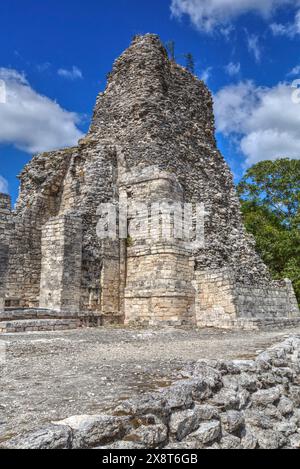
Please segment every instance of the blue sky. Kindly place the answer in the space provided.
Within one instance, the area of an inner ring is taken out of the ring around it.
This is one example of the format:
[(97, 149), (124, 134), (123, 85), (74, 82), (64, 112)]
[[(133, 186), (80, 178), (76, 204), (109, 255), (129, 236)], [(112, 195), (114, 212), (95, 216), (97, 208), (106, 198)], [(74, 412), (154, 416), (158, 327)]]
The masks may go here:
[(53, 0), (49, 1), (31, 0), (2, 0), (0, 4), (0, 190), (9, 192), (16, 200), (18, 188), (17, 175), (35, 152), (72, 145), (87, 131), (96, 97), (99, 91), (104, 89), (106, 77), (114, 61), (129, 44), (133, 35), (151, 32), (159, 34), (163, 42), (175, 40), (177, 60), (184, 65), (184, 53), (191, 52), (195, 59), (197, 75), (205, 80), (214, 94), (219, 146), (238, 180), (247, 166), (264, 159), (273, 159), (283, 156), (300, 157), (300, 100), (296, 90), (290, 87), (293, 80), (300, 78), (300, 3), (296, 0), (87, 0)]

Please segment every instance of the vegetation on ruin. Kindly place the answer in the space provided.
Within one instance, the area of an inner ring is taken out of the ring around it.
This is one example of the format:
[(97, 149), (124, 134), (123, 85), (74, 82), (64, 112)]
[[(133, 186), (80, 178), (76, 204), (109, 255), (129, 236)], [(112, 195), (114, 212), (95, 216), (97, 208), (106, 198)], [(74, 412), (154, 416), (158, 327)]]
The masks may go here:
[(238, 186), (238, 192), (241, 199), (243, 216), (247, 230), (255, 236), (258, 251), (269, 268), (275, 279), (290, 278), (293, 282), (294, 287), (299, 303), (300, 301), (300, 160), (288, 159), (280, 159), (275, 161), (263, 161), (249, 168)]
[(134, 241), (129, 235), (126, 240), (126, 245), (128, 248), (133, 246), (134, 245)]
[(175, 62), (176, 58), (175, 57), (175, 42), (173, 41), (169, 41), (166, 43), (166, 47), (170, 60), (171, 60)]
[(186, 64), (186, 68), (190, 73), (195, 74), (195, 63), (193, 55), (191, 53), (187, 53), (186, 55), (185, 53)]

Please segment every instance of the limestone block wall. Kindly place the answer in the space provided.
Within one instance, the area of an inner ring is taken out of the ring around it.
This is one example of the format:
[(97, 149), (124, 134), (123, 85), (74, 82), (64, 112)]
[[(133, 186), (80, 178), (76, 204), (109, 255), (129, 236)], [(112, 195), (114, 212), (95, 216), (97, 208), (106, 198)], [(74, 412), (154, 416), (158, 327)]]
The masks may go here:
[(227, 269), (220, 270), (196, 271), (194, 284), (196, 291), (196, 320), (198, 326), (207, 327), (231, 327), (235, 324), (240, 324), (241, 321), (254, 320), (269, 321), (283, 319), (295, 319), (300, 317), (299, 309), (293, 289), (290, 280), (279, 282), (271, 282), (264, 284), (255, 284), (251, 285), (239, 284), (235, 281), (234, 275)]
[(11, 204), (11, 200), (9, 196), (5, 194), (0, 194), (0, 311), (4, 310), (5, 303), (5, 299), (7, 284), (8, 264), (9, 260), (10, 244), (11, 231), (12, 225)]
[(61, 184), (66, 172), (73, 150), (69, 149), (36, 155), (24, 168), (19, 176), (20, 182), (20, 191), (16, 207), (12, 215), (12, 223), (7, 288), (6, 287), (7, 306), (34, 307), (39, 307), (39, 299), (41, 268), (41, 228), (49, 218), (57, 215), (60, 201), (60, 192)]
[(298, 316), (299, 318), (299, 310), (297, 305), (292, 300), (291, 291), (287, 280), (282, 282), (271, 282), (267, 285), (262, 286), (256, 285), (251, 286), (237, 285), (235, 289), (236, 304), (238, 317), (245, 318), (251, 318), (264, 319), (285, 317), (290, 318)]
[(81, 219), (73, 215), (65, 215), (67, 216), (53, 218), (43, 227), (42, 234), (42, 262), (40, 292), (40, 307), (63, 311), (78, 312), (80, 308), (80, 292), (81, 270), (82, 248), (82, 232)]
[(38, 307), (38, 301), (40, 281), (41, 257), (41, 230), (38, 217), (29, 210), (21, 217), (14, 213), (13, 216), (13, 225), (11, 235), (10, 251), (7, 288), (7, 306), (34, 307)]
[(218, 270), (196, 271), (195, 276), (194, 284), (196, 291), (195, 309), (196, 313), (196, 321), (198, 326), (217, 326), (227, 321), (236, 319), (236, 308), (234, 302), (233, 288), (234, 286), (234, 280), (226, 268)]
[(124, 285), (124, 278), (122, 281), (122, 275), (126, 275), (124, 271), (122, 274), (120, 263), (120, 245), (119, 241), (105, 240), (103, 243), (103, 249), (105, 253), (103, 258), (100, 281), (101, 290), (100, 293), (100, 304), (99, 306), (102, 313), (106, 316), (117, 316), (122, 313), (121, 290), (121, 285)]
[(300, 314), (299, 306), (298, 303), (294, 288), (293, 287), (292, 281), (289, 279), (285, 279), (284, 281), (285, 285), (288, 295), (288, 299), (290, 307), (290, 318), (299, 318)]
[(104, 139), (85, 138), (79, 144), (79, 150), (70, 167), (64, 182), (61, 201), (60, 212), (62, 214), (71, 209), (82, 217), (82, 261), (81, 284), (81, 310), (107, 314), (119, 314), (119, 256), (120, 247), (118, 241), (112, 242), (100, 239), (97, 235), (97, 224), (99, 220), (98, 207), (103, 203), (116, 203), (118, 197), (116, 181), (117, 175), (117, 166), (114, 146)]
[(193, 263), (188, 252), (178, 247), (165, 245), (158, 245), (154, 247), (128, 249), (127, 268), (127, 280), (125, 292), (125, 324), (134, 322), (148, 324), (155, 324), (163, 322), (177, 324), (194, 324), (194, 311), (195, 293), (191, 283), (193, 276)]
[(114, 161), (114, 152), (109, 145), (105, 145), (101, 142), (90, 141), (81, 143), (76, 147), (37, 155), (25, 167), (20, 176), (20, 193), (15, 210), (12, 217), (13, 222), (7, 284), (6, 289), (7, 306), (38, 307), (41, 281), (42, 249), (41, 244), (42, 228), (51, 218), (75, 213), (82, 218), (82, 259), (80, 293), (81, 298), (80, 307), (82, 311), (94, 311), (101, 312), (101, 271), (106, 253), (96, 235), (97, 215), (98, 203), (111, 201), (116, 193)]
[[(176, 238), (175, 232), (174, 213), (168, 211), (164, 212), (163, 203), (167, 208), (176, 202), (182, 205), (184, 196), (182, 188), (177, 179), (173, 174), (160, 170), (156, 165), (139, 171), (133, 170), (123, 174), (120, 183), (121, 190), (126, 191), (129, 205), (129, 226), (130, 242), (127, 249), (125, 298), (124, 303), (126, 324), (131, 323), (156, 324), (160, 323), (185, 324), (191, 324), (195, 323), (194, 312), (195, 293), (192, 284), (194, 270), (194, 263), (191, 257), (191, 252), (182, 240)], [(143, 207), (135, 211), (135, 203), (144, 203)], [(183, 227), (183, 221), (181, 217), (181, 224)]]

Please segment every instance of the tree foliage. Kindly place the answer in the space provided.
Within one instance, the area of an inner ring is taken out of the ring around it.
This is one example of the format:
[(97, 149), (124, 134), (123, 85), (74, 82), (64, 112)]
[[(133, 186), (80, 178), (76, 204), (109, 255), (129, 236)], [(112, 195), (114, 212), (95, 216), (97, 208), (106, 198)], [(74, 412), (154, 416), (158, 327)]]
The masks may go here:
[(243, 216), (247, 230), (255, 236), (258, 251), (269, 268), (274, 279), (290, 278), (293, 282), (297, 297), (300, 302), (300, 160), (284, 159), (273, 161), (264, 161), (255, 165), (248, 170), (238, 186), (238, 192), (241, 199)]
[(186, 55), (185, 53), (186, 64), (186, 68), (190, 73), (194, 74), (195, 72), (195, 63), (193, 55), (191, 53), (187, 53)]
[(175, 42), (173, 41), (169, 41), (166, 43), (166, 47), (170, 60), (171, 60), (175, 62)]

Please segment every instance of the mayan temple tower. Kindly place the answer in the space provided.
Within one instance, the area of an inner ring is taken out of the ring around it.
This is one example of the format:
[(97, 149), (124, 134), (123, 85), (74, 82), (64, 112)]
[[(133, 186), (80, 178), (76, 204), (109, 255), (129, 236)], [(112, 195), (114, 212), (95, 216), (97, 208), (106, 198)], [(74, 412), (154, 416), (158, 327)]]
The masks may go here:
[[(2, 317), (13, 311), (38, 311), (46, 317), (97, 317), (100, 323), (181, 324), (223, 327), (257, 327), (261, 325), (300, 323), (299, 309), (290, 281), (272, 282), (264, 264), (256, 253), (254, 239), (245, 233), (231, 173), (216, 145), (212, 97), (205, 84), (169, 58), (157, 35), (146, 34), (135, 38), (130, 46), (115, 62), (105, 90), (98, 96), (90, 129), (77, 147), (36, 155), (20, 174), (20, 193), (15, 210), (11, 212), (9, 198), (0, 196), (0, 306)], [(178, 206), (203, 204), (205, 209), (204, 226), (205, 243), (201, 245), (175, 236), (165, 237), (162, 228), (167, 215), (158, 206), (161, 201)], [(106, 203), (117, 207), (125, 199), (129, 206), (128, 227), (139, 226), (138, 235), (120, 239), (101, 239), (97, 230)], [(146, 208), (138, 213), (134, 208), (137, 203)]]

